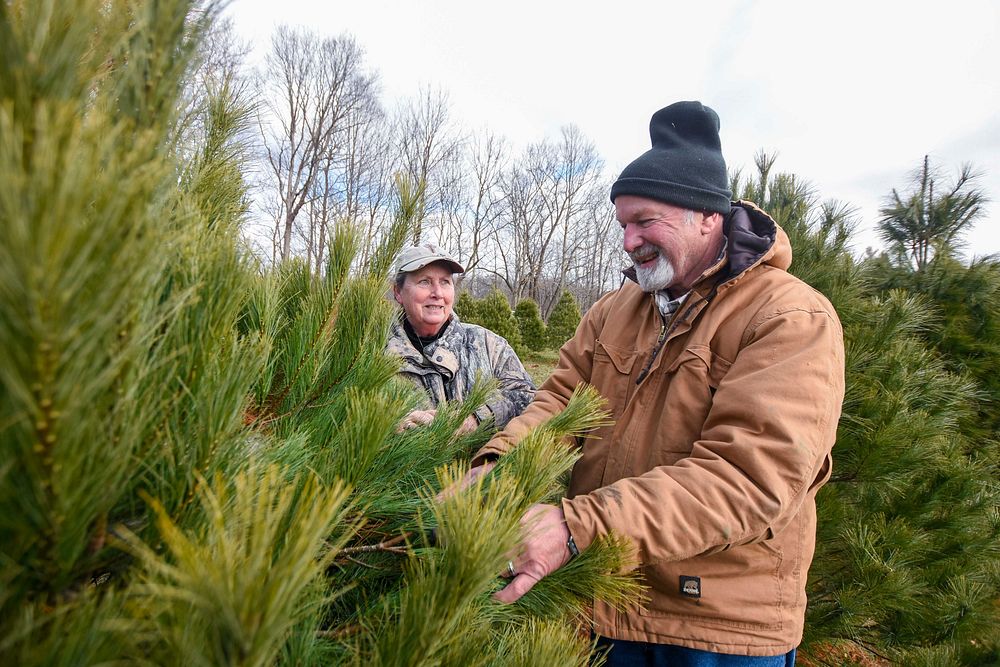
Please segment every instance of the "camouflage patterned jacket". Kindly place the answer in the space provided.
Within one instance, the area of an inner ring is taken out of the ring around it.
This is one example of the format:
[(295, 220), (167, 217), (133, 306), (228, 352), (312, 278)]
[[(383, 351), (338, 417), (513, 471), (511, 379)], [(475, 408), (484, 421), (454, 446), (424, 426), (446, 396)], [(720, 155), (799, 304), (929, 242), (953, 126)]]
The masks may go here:
[(407, 336), (401, 321), (394, 322), (385, 350), (402, 358), (403, 362), (400, 373), (426, 392), (432, 406), (437, 407), (442, 401), (463, 400), (471, 389), (479, 372), (486, 377), (497, 378), (498, 390), (474, 413), (480, 422), (492, 417), (497, 428), (502, 428), (514, 417), (520, 414), (533, 398), (536, 388), (515, 352), (504, 338), (483, 327), (462, 323), (455, 314), (441, 338), (427, 345), (423, 354), (415, 348)]

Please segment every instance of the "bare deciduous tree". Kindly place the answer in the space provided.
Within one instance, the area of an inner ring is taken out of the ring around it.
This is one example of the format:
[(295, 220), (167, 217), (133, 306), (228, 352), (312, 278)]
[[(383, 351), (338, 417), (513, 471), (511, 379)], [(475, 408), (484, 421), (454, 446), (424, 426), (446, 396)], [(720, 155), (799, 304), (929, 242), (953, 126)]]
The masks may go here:
[(257, 190), (257, 207), (269, 220), (271, 259), (276, 262), (298, 253), (314, 271), (321, 271), (327, 253), (326, 238), (333, 224), (350, 223), (360, 228), (363, 245), (358, 261), (367, 262), (393, 215), (393, 182), (400, 176), (421, 187), (418, 222), (411, 234), (412, 242), (433, 241), (453, 251), (472, 276), (490, 276), (490, 281), (503, 287), (513, 302), (531, 296), (547, 317), (564, 288), (570, 288), (586, 306), (615, 285), (622, 262), (620, 233), (609, 206), (602, 162), (593, 144), (574, 126), (563, 127), (559, 137), (532, 144), (513, 162), (505, 139), (488, 131), (467, 136), (452, 116), (446, 92), (426, 86), (414, 98), (398, 103), (393, 114), (384, 112), (375, 76), (364, 69), (363, 51), (349, 35), (328, 39), (304, 30), (278, 28), (260, 77), (260, 131), (263, 138), (262, 187)]
[[(267, 166), (274, 180), (272, 186), (276, 192), (274, 216), (275, 228), (275, 258), (285, 259), (291, 254), (295, 222), (303, 208), (317, 197), (316, 186), (326, 167), (332, 167), (352, 124), (360, 122), (355, 112), (369, 103), (376, 93), (376, 78), (363, 69), (363, 51), (351, 37), (322, 38), (309, 31), (280, 27), (272, 38), (272, 52), (267, 56), (262, 82), (264, 111), (259, 124), (264, 141)], [(329, 204), (321, 204), (304, 236), (306, 240), (320, 238), (320, 232), (311, 228), (319, 222), (325, 227), (330, 209)]]
[(467, 144), (461, 159), (449, 162), (442, 168), (443, 176), (440, 180), (438, 242), (449, 249), (463, 264), (468, 272), (475, 271), (480, 264), (487, 242), (491, 240), (503, 210), (503, 193), (500, 187), (500, 180), (507, 161), (507, 145), (502, 138), (488, 131), (472, 138)]
[(610, 189), (610, 183), (594, 190), (599, 193), (600, 201), (589, 207), (580, 217), (578, 229), (581, 237), (578, 255), (579, 260), (568, 278), (574, 287), (574, 293), (583, 309), (589, 308), (601, 295), (617, 286), (621, 280), (620, 270), (627, 265), (627, 259), (622, 248), (623, 244), (622, 231), (616, 219), (613, 207), (607, 202), (606, 194)]
[[(397, 113), (398, 148), (402, 165), (412, 183), (422, 184), (424, 189), (421, 205), (423, 217), (439, 212), (442, 194), (449, 186), (442, 180), (449, 176), (448, 166), (458, 160), (464, 141), (458, 128), (451, 120), (448, 96), (443, 91), (424, 87), (416, 99), (408, 101), (400, 106)], [(413, 233), (413, 243), (419, 243), (423, 231), (422, 224), (416, 224)]]
[(526, 297), (534, 298), (546, 317), (554, 306), (565, 284), (567, 276), (578, 261), (586, 220), (594, 215), (594, 209), (608, 206), (597, 194), (600, 187), (603, 164), (593, 144), (574, 125), (563, 128), (558, 144), (546, 140), (528, 147), (522, 159), (507, 172), (502, 183), (507, 204), (505, 224), (499, 230), (497, 249), (498, 274), (516, 301)]

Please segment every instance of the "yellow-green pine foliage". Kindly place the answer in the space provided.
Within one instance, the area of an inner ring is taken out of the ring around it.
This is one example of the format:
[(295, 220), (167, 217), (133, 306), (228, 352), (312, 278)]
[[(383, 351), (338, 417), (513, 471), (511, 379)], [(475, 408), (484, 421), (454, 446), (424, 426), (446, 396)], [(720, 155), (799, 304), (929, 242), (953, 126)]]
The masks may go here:
[(0, 3), (0, 272), (0, 471), (0, 536), (4, 567), (19, 569), (11, 598), (60, 595), (103, 563), (107, 527), (146, 470), (139, 462), (170, 444), (154, 440), (171, 402), (151, 380), (178, 361), (176, 347), (162, 344), (197, 297), (194, 285), (171, 277), (181, 269), (171, 262), (196, 240), (203, 221), (196, 206), (179, 187), (171, 135), (182, 79), (214, 8), (192, 15), (192, 3), (176, 0), (155, 3), (42, 1)]
[[(593, 390), (581, 389), (571, 400), (565, 411), (523, 442), (506, 461), (467, 490), (434, 503), (426, 524), (435, 526), (435, 540), (444, 548), (422, 550), (406, 564), (401, 590), (373, 607), (354, 648), (360, 664), (400, 665), (421, 664), (505, 665), (511, 636), (516, 635), (545, 655), (559, 653), (552, 665), (578, 665), (589, 650), (589, 641), (577, 631), (576, 623), (583, 621), (594, 595), (623, 606), (636, 603), (641, 593), (634, 577), (622, 574), (633, 564), (634, 553), (628, 545), (613, 538), (598, 542), (565, 568), (541, 581), (515, 605), (502, 605), (489, 596), (505, 583), (497, 577), (510, 555), (509, 546), (521, 532), (520, 517), (533, 503), (557, 500), (566, 491), (562, 483), (578, 455), (559, 444), (567, 438), (584, 436), (607, 418), (597, 409), (601, 401)], [(453, 467), (441, 472), (440, 487), (453, 487), (465, 469)], [(539, 642), (552, 641), (550, 649), (541, 648)], [(553, 624), (539, 625), (544, 618)]]
[(316, 274), (297, 261), (265, 269), (242, 251), (237, 229), (247, 208), (239, 137), (253, 113), (225, 77), (181, 128), (177, 113), (200, 39), (218, 11), (213, 2), (39, 1), (0, 4), (0, 342), (0, 663), (26, 665), (138, 662), (203, 665), (328, 664), (498, 664), (512, 640), (579, 665), (589, 648), (572, 626), (596, 594), (623, 604), (637, 596), (627, 545), (613, 539), (595, 543), (565, 572), (543, 583), (519, 605), (501, 608), (489, 595), (503, 582), (497, 575), (520, 535), (519, 516), (533, 502), (558, 499), (575, 456), (562, 441), (585, 434), (599, 417), (593, 396), (581, 395), (481, 484), (439, 501), (434, 494), (464, 473), (463, 459), (490, 435), (484, 431), (456, 437), (455, 430), (491, 389), (484, 382), (465, 403), (443, 407), (426, 428), (397, 432), (400, 419), (420, 401), (416, 390), (394, 381), (398, 362), (383, 352), (393, 307), (385, 298), (390, 261), (418, 221), (420, 190), (400, 181), (397, 219), (368, 267), (357, 267), (358, 234), (348, 222), (335, 227), (328, 264)]
[[(324, 573), (325, 568), (358, 526), (349, 519), (348, 489), (339, 483), (324, 488), (314, 476), (290, 480), (276, 466), (255, 466), (227, 481), (218, 475), (210, 486), (202, 480), (197, 497), (206, 521), (195, 530), (185, 531), (154, 501), (158, 530), (165, 548), (162, 555), (133, 536), (126, 536), (128, 547), (141, 561), (141, 575), (132, 589), (131, 611), (137, 622), (128, 627), (140, 639), (136, 644), (158, 664), (193, 665), (242, 665), (263, 667), (274, 663), (293, 626), (313, 611), (301, 603), (310, 586)], [(338, 592), (334, 589), (326, 591), (330, 597)]]

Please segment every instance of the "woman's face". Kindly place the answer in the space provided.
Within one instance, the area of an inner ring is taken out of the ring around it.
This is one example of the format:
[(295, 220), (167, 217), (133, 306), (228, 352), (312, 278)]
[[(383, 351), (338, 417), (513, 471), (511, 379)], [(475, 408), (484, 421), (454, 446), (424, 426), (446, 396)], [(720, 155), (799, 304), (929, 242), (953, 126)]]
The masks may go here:
[(451, 271), (445, 266), (439, 263), (433, 263), (420, 269), (407, 274), (402, 287), (394, 286), (394, 294), (397, 301), (403, 308), (408, 321), (418, 336), (427, 337), (434, 336), (451, 317), (454, 299), (454, 284)]

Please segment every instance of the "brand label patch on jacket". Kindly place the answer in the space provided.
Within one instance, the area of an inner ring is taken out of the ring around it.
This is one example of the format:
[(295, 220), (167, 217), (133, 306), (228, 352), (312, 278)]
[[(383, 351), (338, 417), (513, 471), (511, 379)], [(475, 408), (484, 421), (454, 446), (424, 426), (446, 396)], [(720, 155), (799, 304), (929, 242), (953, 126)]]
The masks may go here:
[(682, 575), (679, 577), (680, 581), (680, 593), (684, 596), (694, 598), (700, 598), (702, 593), (701, 582), (700, 577)]

